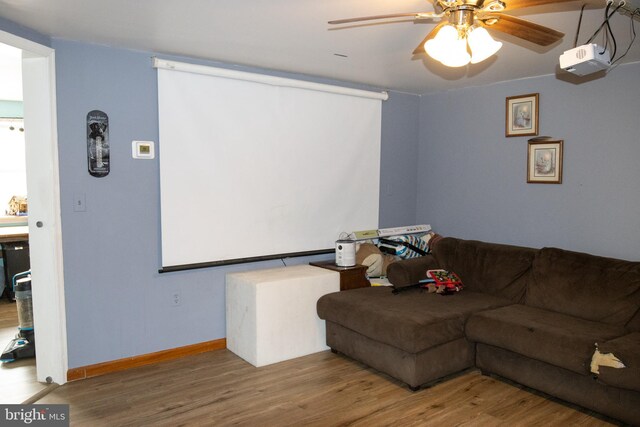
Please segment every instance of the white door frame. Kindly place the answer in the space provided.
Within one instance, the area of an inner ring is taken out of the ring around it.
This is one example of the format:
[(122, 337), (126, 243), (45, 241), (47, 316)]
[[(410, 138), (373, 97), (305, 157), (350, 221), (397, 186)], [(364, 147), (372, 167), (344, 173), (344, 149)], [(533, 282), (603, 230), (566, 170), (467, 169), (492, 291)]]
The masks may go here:
[(68, 366), (63, 266), (57, 131), (55, 68), (55, 53), (53, 49), (0, 30), (0, 42), (23, 50), (23, 92), (27, 171), (27, 183), (29, 203), (29, 229), (30, 255), (33, 285), (33, 296), (36, 349), (37, 381), (65, 384)]

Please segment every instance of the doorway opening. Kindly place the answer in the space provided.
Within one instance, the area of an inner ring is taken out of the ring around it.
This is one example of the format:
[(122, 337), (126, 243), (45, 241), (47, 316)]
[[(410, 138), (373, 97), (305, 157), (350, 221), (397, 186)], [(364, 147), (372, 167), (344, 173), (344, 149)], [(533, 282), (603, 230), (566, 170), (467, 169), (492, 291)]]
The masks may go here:
[[(13, 279), (21, 276), (30, 266), (29, 260), (27, 216), (28, 211), (26, 157), (23, 111), (22, 80), (22, 50), (0, 43), (0, 297), (0, 347), (3, 362), (0, 368), (0, 401), (4, 403), (20, 403), (45, 387), (36, 380), (36, 362), (33, 356), (35, 343), (33, 339), (33, 314), (28, 311), (31, 301), (20, 297), (31, 292), (18, 292), (18, 302), (16, 297)], [(23, 308), (22, 315), (18, 316), (19, 306)], [(29, 282), (25, 282), (21, 287), (31, 286)]]
[(66, 383), (67, 357), (66, 322), (64, 300), (62, 242), (57, 142), (55, 91), (55, 53), (53, 49), (0, 30), (0, 43), (19, 50), (21, 54), (25, 149), (28, 201), (28, 213), (27, 225), (32, 283), (34, 328), (36, 336), (36, 380), (41, 383)]

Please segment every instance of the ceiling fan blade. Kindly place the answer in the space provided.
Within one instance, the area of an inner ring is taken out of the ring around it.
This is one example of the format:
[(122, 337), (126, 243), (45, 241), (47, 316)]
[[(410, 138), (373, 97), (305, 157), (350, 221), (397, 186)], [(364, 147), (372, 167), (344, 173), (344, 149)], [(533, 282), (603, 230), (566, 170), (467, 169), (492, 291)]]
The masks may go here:
[(589, 6), (601, 7), (604, 2), (599, 0), (585, 0), (579, 2), (575, 0), (505, 0), (506, 6), (505, 10), (513, 10), (517, 9), (550, 4), (557, 4), (562, 3), (575, 2), (578, 7), (585, 3)]
[(413, 13), (401, 13), (361, 17), (344, 19), (328, 21), (328, 24), (334, 25), (350, 23), (366, 21), (396, 18), (406, 17), (410, 17), (414, 19), (429, 19), (439, 17), (440, 15), (434, 13), (428, 12), (417, 12)]
[(414, 55), (419, 55), (417, 54), (425, 53), (424, 44), (429, 40), (435, 37), (438, 32), (441, 28), (447, 24), (446, 22), (443, 22), (434, 27), (430, 33), (423, 39), (413, 52)]
[(491, 29), (500, 31), (542, 46), (548, 46), (563, 38), (564, 34), (550, 28), (533, 23), (533, 22), (505, 14), (491, 14), (480, 18), (484, 25)]

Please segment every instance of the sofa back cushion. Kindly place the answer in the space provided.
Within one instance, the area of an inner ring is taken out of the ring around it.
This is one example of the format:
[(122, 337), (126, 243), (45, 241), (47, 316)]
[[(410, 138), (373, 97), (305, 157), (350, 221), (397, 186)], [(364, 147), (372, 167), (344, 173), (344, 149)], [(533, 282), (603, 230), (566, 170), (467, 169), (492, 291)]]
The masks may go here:
[(620, 325), (626, 325), (638, 310), (640, 302), (640, 263), (602, 257), (554, 248), (543, 248), (536, 257), (533, 264), (533, 279), (527, 291), (526, 304), (532, 306), (568, 314), (585, 319)]
[(626, 325), (628, 330), (632, 332), (640, 332), (640, 307), (639, 305), (638, 309), (632, 319)]
[(442, 239), (432, 248), (432, 252), (437, 261), (440, 268), (455, 272), (461, 278), (465, 290), (475, 291), (509, 299), (513, 302), (523, 302), (531, 266), (537, 250), (536, 249), (452, 238), (448, 237)]

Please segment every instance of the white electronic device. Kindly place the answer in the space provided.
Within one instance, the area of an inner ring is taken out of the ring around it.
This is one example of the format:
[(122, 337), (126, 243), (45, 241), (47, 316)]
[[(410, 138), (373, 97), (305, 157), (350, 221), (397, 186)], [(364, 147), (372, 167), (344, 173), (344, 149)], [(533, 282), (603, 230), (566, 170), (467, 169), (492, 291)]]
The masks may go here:
[(351, 267), (356, 265), (356, 242), (352, 240), (337, 240), (336, 243), (335, 255), (336, 261), (336, 265), (340, 267)]
[(595, 44), (586, 44), (566, 51), (559, 57), (560, 66), (563, 70), (579, 76), (585, 76), (600, 71), (608, 69), (611, 64), (609, 52), (604, 48)]
[(390, 228), (386, 228), (377, 230), (365, 230), (352, 232), (353, 239), (358, 241), (376, 239), (383, 237), (388, 237), (397, 235), (425, 233), (431, 231), (431, 226), (427, 224), (421, 224), (423, 225), (406, 226)]
[(154, 159), (155, 155), (154, 142), (152, 141), (132, 141), (132, 157), (135, 159)]
[(381, 237), (385, 237), (404, 234), (425, 233), (432, 230), (430, 225), (415, 225), (413, 226), (408, 226), (389, 228), (379, 229), (377, 234)]

